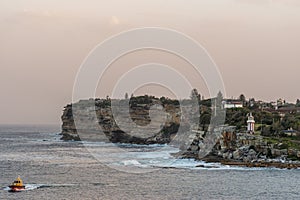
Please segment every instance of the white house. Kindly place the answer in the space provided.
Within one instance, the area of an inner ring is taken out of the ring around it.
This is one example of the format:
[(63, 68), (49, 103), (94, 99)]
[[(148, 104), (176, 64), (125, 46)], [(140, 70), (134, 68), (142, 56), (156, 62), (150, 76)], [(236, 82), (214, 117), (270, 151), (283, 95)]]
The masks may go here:
[(243, 106), (243, 102), (239, 100), (225, 100), (222, 102), (223, 108), (227, 109), (228, 108), (242, 108)]

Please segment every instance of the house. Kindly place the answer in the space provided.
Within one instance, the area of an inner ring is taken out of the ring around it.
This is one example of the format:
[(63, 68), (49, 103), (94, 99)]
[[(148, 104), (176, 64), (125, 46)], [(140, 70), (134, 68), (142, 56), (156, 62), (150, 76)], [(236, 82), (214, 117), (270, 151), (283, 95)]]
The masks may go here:
[(277, 100), (277, 106), (279, 107), (280, 106), (284, 106), (286, 103), (287, 102), (283, 99), (281, 98)]
[(243, 108), (243, 102), (239, 100), (232, 99), (229, 99), (222, 101), (222, 104), (223, 108), (227, 109), (228, 108)]
[(277, 100), (276, 102), (274, 101), (270, 102), (271, 104), (274, 108), (276, 111), (278, 108)]
[(287, 107), (282, 107), (278, 108), (277, 112), (278, 110), (278, 112), (283, 114), (290, 113), (290, 114), (295, 113), (299, 113), (300, 111), (300, 107), (290, 106), (285, 106)]

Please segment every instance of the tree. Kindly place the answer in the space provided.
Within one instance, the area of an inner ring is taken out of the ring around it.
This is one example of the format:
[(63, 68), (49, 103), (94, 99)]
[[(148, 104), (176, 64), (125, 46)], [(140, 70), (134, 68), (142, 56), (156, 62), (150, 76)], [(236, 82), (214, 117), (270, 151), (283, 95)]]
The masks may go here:
[(250, 98), (249, 101), (249, 102), (248, 106), (252, 109), (257, 109), (259, 106), (256, 102), (254, 98)]
[(203, 131), (207, 131), (208, 127), (210, 123), (211, 117), (211, 112), (209, 109), (208, 111), (204, 111), (200, 116), (200, 120), (199, 124), (201, 128)]
[(298, 107), (300, 107), (300, 100), (298, 99), (297, 98), (296, 105)]
[(239, 100), (243, 102), (247, 99), (245, 97), (244, 94), (241, 94), (239, 97)]
[(223, 95), (221, 91), (219, 91), (217, 95), (217, 100), (222, 101), (223, 99)]
[(243, 103), (243, 106), (246, 106), (246, 98), (244, 94), (242, 94), (239, 96), (239, 100)]
[(222, 95), (221, 91), (219, 91), (216, 98), (216, 106), (219, 108), (221, 108), (222, 103), (223, 99), (223, 93)]
[(201, 95), (199, 94), (197, 89), (195, 87), (191, 92), (190, 98), (192, 99), (190, 100), (194, 100), (199, 102), (201, 99)]

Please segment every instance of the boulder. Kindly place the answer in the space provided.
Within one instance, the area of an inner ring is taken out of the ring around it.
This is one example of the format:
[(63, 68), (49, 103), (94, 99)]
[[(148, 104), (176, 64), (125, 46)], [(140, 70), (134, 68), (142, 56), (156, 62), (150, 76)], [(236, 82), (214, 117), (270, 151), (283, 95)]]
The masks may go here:
[(300, 158), (300, 151), (297, 152), (297, 157)]
[(244, 162), (250, 162), (257, 159), (257, 153), (254, 149), (250, 149), (246, 157), (243, 158)]
[(242, 155), (243, 155), (241, 151), (239, 149), (233, 152), (233, 159), (235, 159), (237, 160), (241, 159)]

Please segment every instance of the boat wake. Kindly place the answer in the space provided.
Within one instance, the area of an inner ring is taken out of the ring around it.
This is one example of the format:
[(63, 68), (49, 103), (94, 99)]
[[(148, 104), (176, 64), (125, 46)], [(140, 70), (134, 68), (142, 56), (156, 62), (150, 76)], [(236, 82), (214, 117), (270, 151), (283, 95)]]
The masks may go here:
[[(25, 186), (25, 190), (23, 191), (28, 191), (42, 188), (57, 187), (71, 187), (75, 185), (71, 184), (24, 184)], [(8, 187), (4, 187), (3, 190), (8, 191), (12, 190)]]

